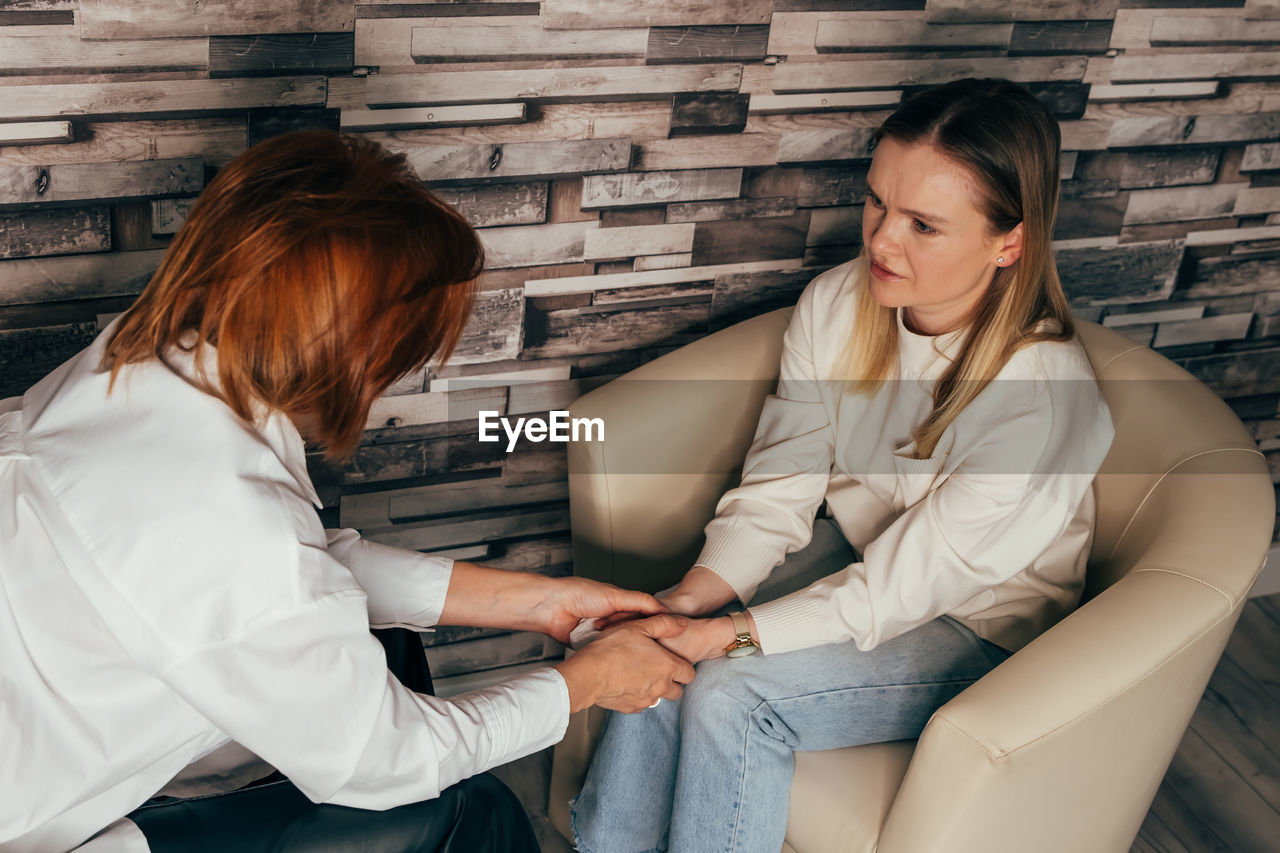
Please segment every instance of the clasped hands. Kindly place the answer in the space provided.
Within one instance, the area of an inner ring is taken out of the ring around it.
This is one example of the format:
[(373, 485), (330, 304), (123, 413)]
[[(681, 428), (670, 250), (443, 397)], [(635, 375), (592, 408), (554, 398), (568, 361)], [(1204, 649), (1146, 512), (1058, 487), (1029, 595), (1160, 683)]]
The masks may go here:
[(736, 636), (730, 617), (698, 618), (719, 609), (736, 597), (732, 587), (706, 567), (693, 567), (677, 587), (654, 596), (580, 579), (564, 579), (555, 606), (543, 609), (550, 617), (545, 633), (564, 643), (581, 620), (593, 619), (602, 633), (592, 642), (557, 666), (569, 687), (571, 711), (594, 704), (629, 713), (647, 708), (659, 698), (677, 699), (694, 676), (693, 663), (720, 655)]

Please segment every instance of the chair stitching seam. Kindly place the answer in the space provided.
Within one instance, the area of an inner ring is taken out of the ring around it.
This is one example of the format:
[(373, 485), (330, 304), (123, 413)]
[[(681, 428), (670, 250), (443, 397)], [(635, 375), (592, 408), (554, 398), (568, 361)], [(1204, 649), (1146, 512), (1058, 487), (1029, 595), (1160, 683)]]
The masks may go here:
[(1168, 574), (1184, 578), (1199, 583), (1208, 588), (1216, 592), (1224, 598), (1229, 606), (1233, 608), (1237, 602), (1233, 601), (1230, 595), (1220, 588), (1209, 583), (1203, 579), (1181, 572), (1169, 569), (1154, 567), (1133, 569), (1133, 574), (1142, 573), (1159, 573)]
[(1100, 368), (1095, 371), (1096, 374), (1104, 373), (1112, 364), (1120, 358), (1132, 352), (1147, 348), (1136, 344), (1129, 348), (1118, 353), (1111, 358)]
[(1105, 562), (1109, 563), (1115, 556), (1131, 527), (1145, 505), (1164, 480), (1184, 464), (1197, 458), (1215, 453), (1230, 452), (1244, 452), (1263, 456), (1260, 450), (1249, 448), (1215, 448), (1194, 453), (1183, 457), (1174, 462), (1150, 487), (1131, 515), (1128, 521), (1107, 557)]

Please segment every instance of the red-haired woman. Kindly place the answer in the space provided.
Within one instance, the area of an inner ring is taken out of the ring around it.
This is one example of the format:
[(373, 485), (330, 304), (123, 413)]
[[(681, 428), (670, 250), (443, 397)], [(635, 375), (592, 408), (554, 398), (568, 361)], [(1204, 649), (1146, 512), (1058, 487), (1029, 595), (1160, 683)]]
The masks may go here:
[(88, 850), (235, 850), (536, 851), (529, 822), (509, 791), (482, 771), (559, 741), (571, 711), (593, 703), (630, 712), (679, 693), (693, 669), (654, 640), (684, 630), (673, 617), (660, 615), (615, 633), (566, 662), (444, 701), (409, 689), (394, 676), (370, 626), (466, 625), (540, 631), (563, 641), (580, 619), (628, 609), (659, 615), (664, 608), (649, 596), (583, 580), (505, 572), (369, 543), (350, 530), (324, 531), (304, 462), (304, 437), (337, 456), (356, 446), (373, 401), (397, 378), (453, 351), (467, 319), (484, 255), (476, 234), (459, 215), (424, 188), (398, 158), (371, 143), (329, 132), (307, 132), (270, 139), (237, 158), (208, 185), (142, 297), (88, 348), (0, 410), (0, 850), (23, 851)]

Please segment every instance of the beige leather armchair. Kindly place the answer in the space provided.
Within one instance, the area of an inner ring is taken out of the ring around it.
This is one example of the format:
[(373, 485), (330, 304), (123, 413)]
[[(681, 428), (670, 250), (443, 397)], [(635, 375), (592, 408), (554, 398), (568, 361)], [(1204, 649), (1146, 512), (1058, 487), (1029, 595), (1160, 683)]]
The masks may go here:
[[(798, 754), (786, 848), (794, 853), (948, 853), (1128, 851), (1266, 556), (1275, 512), (1272, 484), (1263, 457), (1237, 418), (1215, 394), (1167, 359), (1107, 328), (1079, 321), (1079, 331), (1113, 415), (1117, 436), (1095, 484), (1098, 518), (1083, 606), (936, 712), (918, 741)], [(743, 322), (677, 350), (586, 395), (572, 406), (572, 416), (604, 418), (606, 442), (570, 444), (569, 467), (575, 570), (580, 575), (654, 592), (675, 582), (695, 559), (718, 496), (736, 484), (764, 398), (776, 385), (781, 340), (791, 309), (783, 309)], [(553, 821), (567, 834), (567, 802), (580, 788), (603, 714), (596, 710), (576, 715), (555, 755), (550, 804)]]

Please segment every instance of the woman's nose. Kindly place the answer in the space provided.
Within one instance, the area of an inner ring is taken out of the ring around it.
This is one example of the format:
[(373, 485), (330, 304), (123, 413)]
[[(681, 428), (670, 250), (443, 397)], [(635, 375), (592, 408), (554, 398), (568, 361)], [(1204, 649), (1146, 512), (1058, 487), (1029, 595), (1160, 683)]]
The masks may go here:
[(870, 224), (867, 243), (873, 254), (882, 258), (896, 255), (900, 244), (889, 221), (889, 217), (881, 214), (876, 221)]

